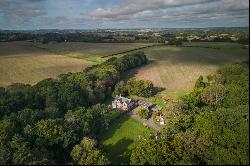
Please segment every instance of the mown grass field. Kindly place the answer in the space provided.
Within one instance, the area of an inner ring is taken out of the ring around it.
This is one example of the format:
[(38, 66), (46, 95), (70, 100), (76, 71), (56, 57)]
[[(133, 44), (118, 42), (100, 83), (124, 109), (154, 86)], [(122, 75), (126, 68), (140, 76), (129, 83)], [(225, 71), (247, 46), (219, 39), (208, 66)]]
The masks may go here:
[(108, 58), (101, 58), (101, 56), (115, 53), (133, 49), (145, 46), (150, 44), (126, 43), (81, 43), (77, 42), (73, 43), (60, 43), (38, 44), (34, 44), (30, 42), (0, 42), (0, 86), (6, 86), (16, 82), (23, 83), (34, 84), (39, 81), (46, 78), (55, 77), (60, 74), (64, 73), (73, 72), (77, 72), (82, 70), (86, 67), (103, 61)]
[(130, 158), (130, 152), (134, 145), (134, 141), (141, 135), (146, 134), (150, 132), (150, 129), (149, 129), (145, 127), (140, 123), (131, 118), (127, 115), (125, 114), (114, 120), (109, 129), (102, 132), (99, 137), (100, 143), (104, 145), (104, 149), (112, 163), (115, 164), (129, 164)]
[(238, 44), (224, 43), (192, 43), (193, 46), (197, 45), (208, 46), (215, 46), (221, 49), (202, 48), (196, 47), (185, 47), (165, 46), (161, 46), (144, 49), (145, 53), (150, 60), (149, 64), (129, 72), (127, 77), (135, 77), (139, 79), (151, 80), (155, 85), (161, 87), (165, 88), (165, 90), (161, 92), (159, 96), (169, 98), (174, 98), (185, 93), (189, 92), (193, 87), (195, 82), (198, 78), (201, 75), (205, 76), (213, 73), (222, 65), (249, 60), (249, 56), (248, 49), (242, 49), (242, 46)]

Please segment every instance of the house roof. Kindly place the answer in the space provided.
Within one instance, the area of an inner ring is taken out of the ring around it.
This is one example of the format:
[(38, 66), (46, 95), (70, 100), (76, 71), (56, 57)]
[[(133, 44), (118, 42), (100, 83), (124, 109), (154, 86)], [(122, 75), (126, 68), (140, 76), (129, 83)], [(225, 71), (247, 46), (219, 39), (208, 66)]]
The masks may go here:
[(139, 105), (146, 107), (150, 107), (154, 105), (153, 103), (142, 100), (141, 100), (137, 103), (139, 103)]
[(115, 100), (119, 100), (124, 103), (125, 102), (127, 104), (129, 104), (131, 101), (132, 100), (121, 96), (117, 96), (116, 95)]

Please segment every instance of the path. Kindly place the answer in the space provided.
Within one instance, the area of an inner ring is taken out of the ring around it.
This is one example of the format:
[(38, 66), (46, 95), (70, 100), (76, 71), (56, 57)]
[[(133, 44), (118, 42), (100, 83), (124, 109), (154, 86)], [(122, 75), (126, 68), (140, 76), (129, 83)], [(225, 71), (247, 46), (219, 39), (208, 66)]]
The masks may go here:
[(147, 120), (142, 119), (135, 113), (137, 112), (136, 109), (132, 109), (134, 110), (128, 112), (128, 115), (132, 118), (142, 123), (142, 124), (146, 124), (145, 125), (155, 129), (159, 131), (162, 129), (160, 125), (155, 124), (152, 116)]

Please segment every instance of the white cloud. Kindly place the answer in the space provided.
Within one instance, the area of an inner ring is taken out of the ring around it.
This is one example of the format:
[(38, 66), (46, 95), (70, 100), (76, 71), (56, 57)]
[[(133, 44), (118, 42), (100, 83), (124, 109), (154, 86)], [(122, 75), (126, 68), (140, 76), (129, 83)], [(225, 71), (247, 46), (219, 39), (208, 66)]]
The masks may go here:
[(184, 22), (192, 22), (194, 23), (203, 21), (208, 23), (212, 20), (218, 20), (230, 23), (231, 20), (235, 20), (237, 18), (241, 18), (243, 23), (245, 18), (245, 24), (248, 24), (249, 12), (249, 0), (184, 0), (140, 0), (134, 1), (130, 0), (126, 0), (121, 3), (117, 5), (112, 8), (105, 9), (103, 8), (99, 8), (89, 13), (89, 16), (94, 19), (104, 20), (104, 19), (114, 23), (114, 24), (119, 21), (127, 22), (144, 21), (148, 23), (153, 22), (158, 22), (165, 23), (177, 21)]
[[(17, 29), (21, 27), (25, 28), (29, 27), (58, 28), (98, 28), (102, 27), (109, 28), (122, 28), (145, 27), (170, 27), (201, 26), (228, 26), (232, 25), (237, 26), (248, 26), (249, 22), (249, 0), (123, 0), (117, 1), (111, 5), (105, 1), (89, 0), (74, 0), (72, 4), (72, 0), (0, 0), (0, 28), (12, 28)], [(96, 9), (92, 9), (95, 5)]]

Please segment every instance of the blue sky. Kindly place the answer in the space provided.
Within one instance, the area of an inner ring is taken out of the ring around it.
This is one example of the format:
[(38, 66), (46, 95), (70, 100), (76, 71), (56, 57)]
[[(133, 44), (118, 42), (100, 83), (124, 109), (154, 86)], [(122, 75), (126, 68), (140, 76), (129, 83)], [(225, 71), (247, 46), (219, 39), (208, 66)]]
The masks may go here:
[(156, 27), (171, 28), (184, 28), (207, 27), (230, 27), (249, 26), (249, 0), (0, 0), (0, 29), (18, 29), (22, 30), (27, 29), (84, 29), (107, 28), (152, 28)]

